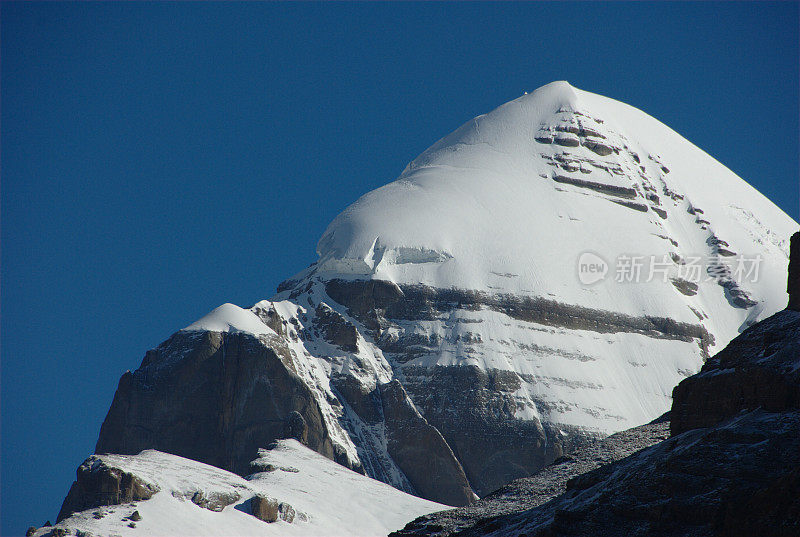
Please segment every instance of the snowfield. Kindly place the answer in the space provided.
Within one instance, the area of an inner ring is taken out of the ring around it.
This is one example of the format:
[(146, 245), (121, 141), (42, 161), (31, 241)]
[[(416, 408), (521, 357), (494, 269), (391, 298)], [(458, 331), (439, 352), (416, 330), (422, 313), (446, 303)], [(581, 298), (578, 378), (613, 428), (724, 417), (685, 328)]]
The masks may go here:
[[(566, 82), (554, 82), (472, 120), (438, 142), (413, 161), (395, 182), (364, 195), (333, 220), (319, 241), (317, 273), (329, 278), (333, 274), (389, 280), (398, 283), (423, 283), (438, 288), (458, 288), (554, 297), (566, 302), (637, 315), (656, 312), (677, 320), (692, 321), (696, 319), (670, 281), (661, 279), (642, 285), (615, 282), (613, 277), (594, 287), (581, 286), (575, 277), (577, 260), (583, 251), (596, 251), (609, 262), (621, 255), (714, 255), (710, 237), (726, 241), (728, 250), (747, 256), (764, 256), (760, 280), (746, 286), (765, 306), (759, 317), (767, 317), (785, 305), (785, 291), (780, 285), (787, 263), (788, 237), (798, 225), (775, 205), (725, 167), (656, 119), (624, 103), (574, 88)], [(732, 310), (716, 282), (706, 282), (690, 304), (707, 312), (719, 337), (717, 348), (735, 336), (748, 312)], [(577, 129), (619, 152), (601, 156), (586, 145), (574, 147), (536, 141), (542, 129), (557, 135), (562, 127)], [(629, 198), (553, 180), (557, 176), (633, 190), (645, 213), (616, 203)], [(553, 166), (557, 156), (565, 154), (566, 165)], [(665, 220), (654, 211), (654, 207), (668, 214)]]
[[(246, 478), (202, 463), (149, 449), (137, 455), (103, 455), (95, 456), (108, 465), (134, 475), (161, 489), (152, 498), (129, 504), (101, 507), (74, 514), (54, 527), (68, 529), (73, 536), (78, 531), (98, 536), (382, 536), (398, 529), (415, 517), (447, 507), (406, 494), (390, 486), (349, 470), (293, 440), (281, 440), (274, 449), (263, 451), (255, 464), (272, 470), (258, 472)], [(248, 513), (248, 502), (257, 493), (291, 505), (295, 512), (292, 523), (279, 519), (268, 524)], [(206, 497), (233, 495), (240, 498), (218, 512), (198, 506), (191, 500), (199, 491)], [(137, 511), (142, 518), (130, 527), (133, 511)], [(42, 528), (35, 535), (46, 535), (54, 528)]]

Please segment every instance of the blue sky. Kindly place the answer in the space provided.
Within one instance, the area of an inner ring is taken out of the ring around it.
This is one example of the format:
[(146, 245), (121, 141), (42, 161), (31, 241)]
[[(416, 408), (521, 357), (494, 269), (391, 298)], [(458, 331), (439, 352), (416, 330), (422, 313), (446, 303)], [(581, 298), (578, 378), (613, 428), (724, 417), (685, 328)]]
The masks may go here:
[(332, 218), (358, 196), (395, 178), (416, 154), (469, 119), (550, 81), (565, 79), (577, 87), (622, 100), (653, 115), (714, 156), (798, 219), (798, 3), (558, 3), (518, 4), (375, 4), (5, 3), (1, 4), (2, 173), (2, 390), (1, 535), (15, 535), (55, 517), (80, 462), (91, 453), (121, 373), (138, 366), (145, 351), (225, 301), (245, 306), (272, 295), (278, 283), (315, 261), (314, 244)]

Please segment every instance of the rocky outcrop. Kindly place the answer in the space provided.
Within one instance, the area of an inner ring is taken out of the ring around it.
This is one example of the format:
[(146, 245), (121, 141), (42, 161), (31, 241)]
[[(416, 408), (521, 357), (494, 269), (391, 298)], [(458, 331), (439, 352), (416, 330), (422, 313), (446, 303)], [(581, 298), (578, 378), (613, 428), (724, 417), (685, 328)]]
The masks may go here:
[(790, 247), (790, 261), (788, 271), (787, 291), (789, 295), (788, 309), (794, 311), (800, 311), (800, 232), (796, 232), (791, 238)]
[(135, 454), (145, 449), (156, 449), (209, 464), (244, 475), (248, 473), (250, 461), (256, 458), (258, 450), (279, 438), (293, 437), (325, 456), (349, 466), (354, 465), (335, 449), (315, 397), (308, 386), (291, 370), (292, 358), (288, 349), (275, 337), (268, 343), (247, 333), (179, 332), (157, 348), (147, 353), (139, 370), (123, 374), (108, 414), (102, 426), (96, 448), (97, 453)]
[(203, 491), (196, 491), (190, 496), (190, 501), (199, 507), (216, 512), (220, 512), (226, 507), (235, 503), (241, 498), (240, 494), (233, 492), (225, 492), (213, 491), (207, 493)]
[(590, 442), (570, 453), (559, 458), (532, 476), (516, 480), (486, 496), (472, 505), (453, 510), (438, 512), (415, 519), (403, 529), (392, 534), (392, 537), (408, 537), (425, 535), (450, 536), (483, 524), (500, 516), (518, 514), (543, 504), (563, 493), (570, 479), (606, 464), (619, 460), (669, 437), (669, 425), (668, 414), (651, 423), (615, 434), (608, 437)]
[(315, 325), (321, 330), (326, 341), (337, 346), (343, 350), (354, 353), (358, 352), (358, 333), (356, 327), (348, 321), (340, 314), (324, 303), (320, 303), (316, 309)]
[(601, 156), (607, 156), (613, 153), (613, 148), (599, 141), (586, 138), (582, 141), (582, 145), (592, 151)]
[(672, 432), (678, 434), (695, 428), (712, 426), (741, 412), (761, 408), (773, 412), (779, 412), (800, 409), (800, 312), (785, 310), (745, 330), (724, 349), (708, 361), (699, 373), (682, 381), (673, 391)]
[[(281, 337), (221, 332), (179, 332), (155, 350), (148, 352), (140, 368), (123, 376), (108, 415), (102, 426), (96, 449), (98, 453), (135, 454), (144, 449), (155, 449), (206, 463), (244, 475), (251, 471), (250, 463), (261, 449), (282, 438), (294, 438), (323, 455), (360, 472), (364, 471), (360, 460), (351, 460), (332, 439), (312, 386), (295, 373), (294, 355)], [(366, 425), (379, 427), (390, 461), (372, 461), (383, 453), (362, 449), (362, 458), (371, 464), (372, 476), (392, 483), (391, 466), (404, 474), (406, 489), (433, 501), (459, 506), (473, 501), (474, 495), (461, 466), (442, 435), (422, 417), (399, 382), (381, 383), (368, 388), (352, 374), (333, 374), (330, 386), (337, 390), (341, 399), (337, 406), (348, 405)], [(347, 352), (357, 352), (358, 333), (354, 325), (327, 305), (319, 304), (312, 325), (328, 342)], [(266, 308), (263, 313), (273, 325), (288, 334), (289, 330)], [(199, 496), (197, 504), (207, 503), (213, 499)], [(344, 420), (346, 427), (359, 427)], [(304, 337), (309, 335), (298, 328)]]
[(381, 409), (385, 422), (388, 453), (407, 477), (420, 496), (444, 504), (457, 506), (471, 503), (475, 498), (461, 465), (440, 432), (426, 421), (415, 408), (399, 381), (393, 381), (379, 386)]
[(268, 523), (273, 523), (280, 519), (288, 523), (292, 523), (295, 519), (296, 513), (295, 509), (289, 504), (261, 494), (257, 494), (248, 501), (245, 509), (251, 514), (258, 519)]
[(585, 180), (561, 175), (554, 175), (552, 179), (557, 182), (571, 185), (610, 195), (629, 199), (633, 199), (637, 197), (637, 192), (631, 188)]
[(142, 500), (147, 500), (160, 490), (158, 486), (147, 482), (140, 477), (109, 465), (99, 458), (94, 456), (88, 458), (78, 467), (76, 480), (72, 485), (63, 503), (60, 511), (56, 519), (57, 523), (74, 513), (97, 507), (120, 504)]
[(798, 482), (793, 477), (800, 466), (800, 414), (796, 412), (777, 413), (756, 410), (738, 416), (715, 427), (695, 429), (671, 438), (619, 461), (571, 479), (564, 494), (541, 506), (522, 513), (484, 519), (458, 534), (462, 536), (492, 535), (563, 536), (622, 536), (637, 535), (660, 536), (728, 536), (732, 535), (793, 536), (800, 532), (800, 520), (789, 515), (798, 509)]

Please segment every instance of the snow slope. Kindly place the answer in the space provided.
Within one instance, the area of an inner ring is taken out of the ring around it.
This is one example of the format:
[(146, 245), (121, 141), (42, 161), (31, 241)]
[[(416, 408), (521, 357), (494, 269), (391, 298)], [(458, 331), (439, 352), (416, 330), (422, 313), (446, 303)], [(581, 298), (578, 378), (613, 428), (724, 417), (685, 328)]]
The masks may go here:
[[(689, 321), (695, 318), (669, 282), (651, 282), (646, 286), (616, 283), (612, 279), (592, 287), (581, 286), (574, 276), (580, 253), (595, 251), (610, 262), (621, 254), (662, 255), (675, 251), (685, 256), (713, 254), (707, 239), (714, 236), (726, 241), (737, 254), (765, 256), (763, 277), (749, 287), (763, 302), (762, 319), (783, 306), (785, 291), (773, 282), (782, 280), (787, 261), (787, 239), (797, 224), (744, 181), (662, 123), (629, 105), (574, 88), (565, 82), (554, 82), (474, 119), (439, 141), (412, 162), (396, 181), (363, 196), (332, 222), (318, 243), (318, 273), (346, 273), (354, 276), (385, 279), (398, 283), (424, 283), (437, 288), (461, 288), (542, 296), (551, 294), (568, 303), (591, 306), (638, 315), (657, 311), (675, 319)], [(729, 312), (722, 290), (713, 284), (693, 301), (711, 316), (724, 346), (747, 316), (745, 311)], [(594, 139), (621, 151), (602, 156), (585, 146), (570, 147), (553, 143), (537, 143), (537, 137), (568, 136), (577, 143), (579, 136), (556, 130), (562, 126), (590, 129), (600, 134)], [(627, 199), (552, 180), (557, 175), (637, 191), (631, 200), (644, 205), (645, 213), (612, 202)], [(552, 165), (557, 155), (565, 155), (578, 170)], [(697, 224), (698, 216), (687, 212), (690, 207), (701, 208), (709, 225)], [(667, 212), (667, 219), (658, 216), (652, 206)], [(678, 242), (677, 247), (658, 235), (668, 236)], [(678, 193), (682, 198), (670, 198), (668, 192)], [(659, 202), (645, 198), (651, 192)]]
[[(604, 333), (561, 326), (544, 329), (509, 317), (502, 311), (460, 312), (429, 321), (397, 319), (393, 327), (400, 341), (411, 335), (436, 342), (410, 361), (393, 362), (395, 369), (459, 365), (514, 371), (528, 385), (518, 393), (516, 417), (591, 428), (608, 433), (644, 423), (669, 409), (671, 388), (746, 327), (786, 306), (783, 278), (788, 261), (788, 237), (798, 224), (739, 177), (659, 121), (626, 104), (555, 81), (464, 124), (411, 162), (396, 181), (362, 196), (331, 223), (318, 243), (319, 262), (297, 280), (371, 279), (433, 288), (476, 291), (490, 296), (531, 298), (641, 319), (657, 318), (699, 327), (709, 338), (668, 337), (618, 329)], [(590, 286), (580, 283), (577, 262), (588, 251), (608, 263), (607, 278)], [(616, 281), (625, 256), (641, 258), (639, 281)]]
[(245, 332), (257, 335), (275, 333), (270, 329), (250, 310), (244, 309), (229, 303), (220, 306), (202, 318), (185, 328), (184, 331), (206, 331), (229, 332)]
[[(446, 507), (401, 492), (390, 486), (351, 471), (312, 451), (294, 440), (282, 440), (272, 450), (263, 450), (255, 464), (271, 471), (261, 471), (245, 478), (205, 464), (150, 449), (137, 455), (100, 455), (95, 457), (110, 466), (132, 474), (160, 489), (152, 498), (133, 503), (96, 508), (72, 515), (55, 526), (76, 535), (76, 530), (98, 536), (118, 535), (122, 536), (153, 535), (188, 536), (260, 536), (283, 535), (310, 536), (333, 535), (372, 536), (387, 535), (417, 516), (440, 510)], [(249, 514), (246, 502), (257, 493), (292, 505), (296, 515), (291, 523), (281, 519), (269, 524)], [(199, 506), (191, 500), (199, 491), (206, 497), (217, 495), (238, 495), (239, 499), (217, 512)], [(131, 527), (129, 518), (137, 510), (142, 518)], [(42, 528), (35, 535), (45, 535), (54, 528)]]

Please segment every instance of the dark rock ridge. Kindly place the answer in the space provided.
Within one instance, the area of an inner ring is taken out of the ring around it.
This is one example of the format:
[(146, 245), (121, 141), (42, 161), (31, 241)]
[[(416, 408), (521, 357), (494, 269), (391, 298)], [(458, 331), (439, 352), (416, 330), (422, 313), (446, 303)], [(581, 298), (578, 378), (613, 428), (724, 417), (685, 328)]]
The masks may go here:
[(790, 259), (788, 271), (787, 291), (789, 295), (789, 302), (787, 308), (793, 311), (800, 311), (800, 232), (796, 232), (791, 238), (790, 245)]
[(572, 452), (559, 458), (532, 476), (516, 480), (484, 497), (473, 505), (423, 516), (409, 523), (403, 530), (393, 533), (392, 537), (407, 537), (419, 535), (453, 535), (503, 515), (519, 513), (543, 504), (561, 494), (566, 490), (568, 480), (605, 464), (624, 458), (635, 452), (669, 438), (669, 415), (664, 415), (651, 423), (614, 434), (608, 437), (590, 442)]
[(199, 332), (178, 332), (157, 348), (147, 353), (139, 369), (123, 374), (107, 416), (101, 428), (96, 453), (136, 454), (145, 449), (155, 449), (213, 465), (243, 475), (248, 472), (250, 462), (257, 457), (257, 450), (280, 438), (293, 437), (318, 452), (356, 470), (361, 469), (335, 449), (316, 400), (307, 385), (291, 370), (292, 358), (288, 348), (276, 337), (268, 345), (252, 335), (241, 333)]
[(696, 428), (712, 426), (745, 410), (763, 409), (774, 412), (789, 410), (800, 410), (800, 313), (788, 310), (784, 310), (765, 320), (750, 327), (712, 358), (706, 362), (699, 373), (682, 381), (673, 391), (673, 400), (671, 428), (674, 435)]
[(693, 429), (638, 452), (626, 458), (571, 479), (564, 494), (539, 507), (521, 513), (485, 519), (456, 535), (462, 536), (493, 535), (562, 536), (710, 536), (796, 536), (800, 530), (800, 519), (790, 516), (800, 508), (797, 474), (800, 464), (800, 416), (797, 412), (771, 413), (760, 409), (739, 415), (715, 427)]
[(72, 485), (63, 503), (56, 520), (57, 523), (76, 512), (103, 506), (114, 505), (148, 499), (159, 491), (159, 487), (121, 469), (110, 466), (100, 459), (94, 456), (88, 458), (78, 467), (76, 480)]
[(378, 331), (390, 326), (391, 320), (432, 320), (442, 313), (458, 309), (475, 310), (485, 307), (505, 314), (514, 319), (546, 325), (574, 329), (590, 330), (602, 333), (629, 332), (656, 338), (675, 339), (686, 341), (696, 340), (706, 352), (714, 339), (702, 325), (679, 322), (663, 317), (649, 316), (637, 317), (620, 313), (567, 304), (539, 297), (524, 297), (508, 294), (490, 294), (474, 290), (454, 289), (439, 289), (423, 285), (399, 285), (381, 280), (347, 280), (333, 279), (326, 282), (325, 289), (331, 298), (348, 308), (348, 312), (370, 329)]

